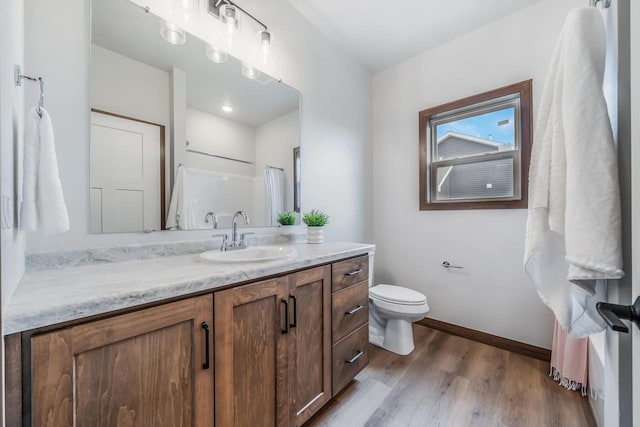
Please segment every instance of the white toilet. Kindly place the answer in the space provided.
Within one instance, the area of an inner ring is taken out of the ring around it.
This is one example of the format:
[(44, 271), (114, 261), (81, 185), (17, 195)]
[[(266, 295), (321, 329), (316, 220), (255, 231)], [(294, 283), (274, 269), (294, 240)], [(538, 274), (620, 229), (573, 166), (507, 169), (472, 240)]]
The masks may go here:
[(412, 323), (423, 319), (429, 311), (426, 296), (419, 292), (407, 288), (385, 284), (373, 286), (373, 277), (375, 252), (370, 252), (369, 257), (369, 339), (370, 343), (400, 355), (409, 355), (414, 349)]
[(400, 355), (410, 354), (414, 349), (412, 323), (423, 319), (429, 311), (426, 297), (421, 293), (407, 288), (385, 284), (369, 287), (369, 340), (373, 344)]

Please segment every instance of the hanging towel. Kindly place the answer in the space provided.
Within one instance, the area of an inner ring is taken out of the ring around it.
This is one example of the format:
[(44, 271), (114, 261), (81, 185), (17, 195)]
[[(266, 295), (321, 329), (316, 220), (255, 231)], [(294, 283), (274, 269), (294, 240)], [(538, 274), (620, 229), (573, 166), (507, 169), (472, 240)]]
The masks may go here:
[(588, 345), (589, 337), (577, 338), (566, 332), (556, 320), (554, 328), (554, 333), (552, 347), (550, 376), (562, 386), (570, 390), (581, 392), (583, 396), (587, 396), (588, 372)]
[(621, 247), (621, 219), (616, 152), (605, 100), (602, 90), (605, 60), (606, 38), (602, 17), (596, 7), (576, 9), (569, 14), (556, 46), (542, 96), (532, 153), (529, 181), (529, 198), (525, 256), (525, 270), (536, 286), (541, 299), (552, 309), (559, 323), (566, 331), (579, 338), (601, 331), (605, 326), (595, 309), (596, 302), (606, 299), (606, 280), (623, 277)]
[(198, 228), (198, 223), (196, 219), (196, 213), (194, 209), (191, 194), (191, 189), (188, 169), (180, 164), (176, 177), (173, 189), (172, 196), (169, 208), (166, 226), (167, 229), (175, 228), (179, 228), (184, 230)]
[(37, 109), (33, 107), (26, 117), (24, 140), (24, 159), (23, 200), (21, 216), (21, 226), (24, 231), (41, 231), (47, 234), (69, 231), (69, 219), (59, 176), (52, 124), (49, 114), (44, 108), (41, 109), (42, 117), (38, 115)]
[(264, 171), (265, 173), (266, 200), (267, 224), (271, 226), (277, 226), (278, 224), (277, 220), (278, 214), (284, 211), (284, 199), (285, 177), (282, 170), (267, 166)]

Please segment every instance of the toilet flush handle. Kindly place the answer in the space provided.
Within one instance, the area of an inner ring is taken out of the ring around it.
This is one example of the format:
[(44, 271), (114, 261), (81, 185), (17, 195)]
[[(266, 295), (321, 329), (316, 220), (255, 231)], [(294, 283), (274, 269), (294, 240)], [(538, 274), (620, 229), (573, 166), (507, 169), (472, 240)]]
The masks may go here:
[(447, 261), (443, 261), (441, 265), (443, 267), (449, 269), (453, 268), (456, 269), (462, 269), (465, 267), (461, 266), (456, 266), (452, 265)]

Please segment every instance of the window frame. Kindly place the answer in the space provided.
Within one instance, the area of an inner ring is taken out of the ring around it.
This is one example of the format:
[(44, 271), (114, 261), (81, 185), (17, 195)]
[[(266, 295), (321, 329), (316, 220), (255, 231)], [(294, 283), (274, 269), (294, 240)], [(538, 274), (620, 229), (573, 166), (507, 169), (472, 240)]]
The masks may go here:
[[(419, 198), (420, 210), (507, 209), (526, 209), (528, 204), (528, 175), (532, 136), (532, 80), (528, 80), (423, 110), (419, 112)], [(437, 148), (433, 143), (436, 139), (436, 126), (442, 124), (503, 109), (514, 106), (514, 127), (515, 131), (514, 150), (508, 150), (491, 153), (486, 153), (436, 161), (434, 159)], [(489, 198), (474, 198), (438, 201), (434, 195), (437, 191), (437, 168), (506, 158), (513, 158), (513, 185), (514, 193), (512, 197)]]

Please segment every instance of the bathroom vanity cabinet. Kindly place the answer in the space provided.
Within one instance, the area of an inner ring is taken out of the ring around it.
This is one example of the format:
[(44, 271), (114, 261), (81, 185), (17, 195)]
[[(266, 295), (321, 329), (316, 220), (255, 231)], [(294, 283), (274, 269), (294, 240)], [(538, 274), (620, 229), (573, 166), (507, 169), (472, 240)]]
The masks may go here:
[(163, 426), (300, 426), (322, 407), (368, 363), (368, 256), (364, 255), (317, 266), (286, 272), (263, 279), (176, 299), (146, 308), (129, 310), (123, 314), (98, 316), (97, 320), (81, 320), (7, 336), (7, 426), (72, 426), (76, 425)]
[(331, 398), (331, 310), (330, 303), (331, 269), (329, 265), (302, 271), (283, 277), (215, 293), (215, 338), (216, 346), (215, 361), (216, 373), (215, 392), (216, 426), (300, 426)]
[(209, 425), (213, 415), (212, 400), (213, 368), (210, 363), (213, 348), (205, 327), (213, 324), (213, 295), (205, 295), (88, 323), (31, 337), (31, 425), (36, 426), (154, 426)]
[(369, 352), (368, 329), (369, 312), (368, 297), (368, 284), (369, 272), (368, 255), (335, 263), (332, 266), (332, 343), (332, 391), (334, 395), (343, 389), (368, 363)]

